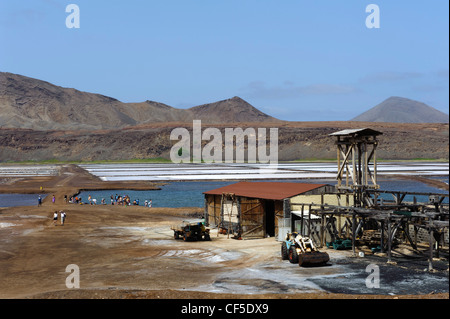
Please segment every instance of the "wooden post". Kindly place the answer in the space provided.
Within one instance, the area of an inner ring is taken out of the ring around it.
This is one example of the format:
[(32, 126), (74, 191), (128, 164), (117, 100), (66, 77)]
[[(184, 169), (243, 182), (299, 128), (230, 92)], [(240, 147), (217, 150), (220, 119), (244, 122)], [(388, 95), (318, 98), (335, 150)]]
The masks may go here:
[(302, 204), (301, 214), (300, 227), (300, 234), (303, 236), (304, 235), (303, 231), (304, 225), (303, 218), (304, 220), (304, 204)]
[(208, 205), (209, 207), (207, 197), (209, 195), (206, 195), (204, 199), (204, 212), (205, 226), (209, 226), (209, 220)]
[[(349, 186), (349, 173), (350, 175), (348, 164), (349, 163), (344, 163), (343, 165), (345, 164), (346, 170), (346, 186), (347, 190)], [(348, 148), (349, 148), (347, 145), (346, 151), (348, 152)]]
[[(218, 231), (219, 229), (220, 231), (220, 227), (223, 227), (223, 217), (224, 219), (223, 212), (224, 214), (223, 210), (224, 200), (223, 201), (224, 195), (222, 192), (221, 201), (220, 217), (219, 226), (218, 224), (219, 228)], [(217, 233), (217, 237), (219, 237), (219, 231)]]
[[(361, 144), (357, 144), (358, 154), (357, 152), (358, 158), (358, 162), (357, 177), (358, 183), (357, 181), (358, 186), (361, 186), (362, 184), (362, 161), (361, 163), (362, 157)], [(361, 201), (361, 198), (360, 199)]]
[[(337, 164), (338, 170), (341, 166), (340, 162), (341, 164), (340, 156), (341, 146), (338, 144), (337, 145)], [(342, 174), (341, 174), (337, 176), (338, 182), (338, 187), (340, 187), (342, 182)], [(338, 143), (339, 143), (340, 138), (338, 136)]]
[(308, 220), (308, 237), (311, 237), (311, 205), (309, 205)]
[(338, 234), (339, 238), (342, 238), (342, 231), (341, 226), (342, 228), (341, 220), (342, 216), (339, 214), (338, 215)]
[(374, 180), (374, 184), (377, 185), (377, 168), (376, 157), (376, 153), (377, 143), (375, 142), (373, 146), (374, 147), (373, 152), (373, 158), (374, 174), (373, 178)]
[(242, 234), (241, 216), (241, 197), (236, 198), (237, 212), (238, 230), (238, 238), (240, 238)]
[(418, 228), (415, 224), (413, 227), (414, 227), (414, 243), (417, 247), (418, 233)]
[(390, 213), (387, 215), (389, 216), (388, 219), (388, 263), (392, 262), (391, 261), (391, 251), (392, 245), (391, 230), (391, 226)]
[(429, 224), (429, 265), (428, 270), (431, 271), (433, 270), (432, 260), (433, 258), (433, 233), (432, 226), (432, 222), (430, 219)]
[(325, 224), (326, 218), (324, 213), (323, 212), (323, 206), (321, 209), (321, 220), (320, 237), (320, 246), (323, 247), (325, 243), (324, 235), (325, 233)]
[(353, 185), (358, 184), (357, 178), (356, 174), (357, 170), (355, 158), (355, 145), (353, 141), (351, 145), (352, 151), (352, 159), (353, 177)]
[(352, 218), (352, 249), (353, 255), (355, 258), (356, 254), (356, 250), (355, 248), (356, 240), (356, 215), (355, 211), (353, 211)]

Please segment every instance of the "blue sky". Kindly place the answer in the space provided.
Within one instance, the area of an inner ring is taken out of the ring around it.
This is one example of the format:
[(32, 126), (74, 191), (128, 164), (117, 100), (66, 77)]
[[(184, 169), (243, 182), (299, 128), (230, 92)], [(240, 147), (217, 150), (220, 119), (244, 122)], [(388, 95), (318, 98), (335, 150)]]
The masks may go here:
[[(391, 96), (400, 96), (417, 100), (448, 113), (449, 99), (449, 2), (442, 1), (323, 0), (319, 1), (215, 0), (142, 1), (134, 0), (85, 1), (81, 0), (2, 0), (0, 6), (0, 71), (16, 73), (44, 80), (57, 85), (110, 96), (125, 102), (158, 101), (180, 109), (239, 96), (266, 113), (284, 120), (309, 121), (349, 120)], [(78, 5), (80, 12), (80, 29), (67, 29), (65, 7), (72, 3)], [(366, 28), (366, 6), (373, 3), (380, 7), (380, 28)]]

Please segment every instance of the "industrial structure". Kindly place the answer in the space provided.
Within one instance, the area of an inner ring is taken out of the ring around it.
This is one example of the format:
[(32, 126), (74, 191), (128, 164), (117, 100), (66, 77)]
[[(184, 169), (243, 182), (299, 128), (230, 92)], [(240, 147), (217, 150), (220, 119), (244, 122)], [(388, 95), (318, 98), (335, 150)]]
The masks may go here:
[(269, 236), (271, 237), (280, 235), (284, 237), (286, 234), (278, 228), (284, 227), (284, 224), (280, 224), (279, 220), (284, 219), (290, 209), (290, 199), (301, 194), (305, 196), (327, 192), (327, 184), (309, 184), (274, 182), (241, 182), (205, 192), (205, 214), (206, 219), (209, 224), (216, 225), (230, 234), (238, 238), (263, 238)]
[[(270, 236), (282, 241), (288, 232), (295, 231), (313, 239), (316, 246), (323, 247), (326, 243), (345, 238), (351, 239), (353, 254), (356, 254), (356, 247), (359, 242), (370, 246), (376, 251), (385, 252), (389, 263), (392, 257), (392, 249), (395, 243), (400, 242), (408, 244), (417, 251), (418, 243), (426, 240), (429, 246), (428, 260), (430, 271), (432, 267), (433, 256), (439, 255), (441, 247), (449, 247), (449, 194), (412, 192), (393, 190), (381, 190), (377, 182), (376, 150), (378, 145), (377, 137), (383, 133), (367, 128), (352, 130), (345, 130), (329, 134), (336, 139), (338, 169), (335, 186), (324, 184), (265, 182), (242, 182), (205, 192), (205, 219), (208, 224), (217, 227), (235, 238), (260, 238)], [(427, 198), (419, 202), (416, 198)]]

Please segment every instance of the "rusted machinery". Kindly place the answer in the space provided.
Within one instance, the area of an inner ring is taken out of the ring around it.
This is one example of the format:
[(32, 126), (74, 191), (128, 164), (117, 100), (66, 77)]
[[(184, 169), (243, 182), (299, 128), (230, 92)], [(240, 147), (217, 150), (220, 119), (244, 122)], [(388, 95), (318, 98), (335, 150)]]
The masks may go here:
[(203, 240), (207, 241), (211, 240), (210, 235), (210, 230), (206, 228), (201, 222), (188, 222), (184, 221), (179, 225), (170, 227), (174, 232), (174, 239), (180, 239), (180, 237), (185, 241), (192, 241)]
[(305, 266), (324, 265), (329, 261), (329, 256), (327, 253), (318, 251), (315, 246), (311, 238), (302, 236), (295, 232), (287, 235), (281, 246), (281, 254), (283, 260), (288, 260), (292, 263), (297, 263), (301, 266)]

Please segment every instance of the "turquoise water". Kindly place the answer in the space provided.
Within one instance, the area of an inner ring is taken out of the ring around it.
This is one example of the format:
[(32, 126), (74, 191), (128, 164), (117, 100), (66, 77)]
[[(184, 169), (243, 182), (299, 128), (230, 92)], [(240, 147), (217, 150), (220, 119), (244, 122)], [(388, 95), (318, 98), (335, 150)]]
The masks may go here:
[[(139, 199), (139, 205), (143, 206), (145, 200), (152, 200), (152, 207), (204, 207), (204, 197), (203, 192), (228, 185), (236, 183), (235, 181), (218, 181), (216, 182), (174, 182), (161, 187), (161, 190), (143, 191), (122, 190), (118, 191), (105, 190), (97, 191), (86, 191), (79, 194), (82, 198), (83, 202), (87, 203), (89, 194), (97, 200), (98, 205), (103, 197), (108, 205), (110, 203), (110, 196), (120, 195), (121, 196), (128, 195), (132, 201)], [(403, 181), (383, 181), (379, 182), (381, 189), (393, 191), (395, 190), (400, 191), (434, 193), (444, 193), (446, 192), (419, 182), (402, 180)], [(309, 183), (325, 183), (334, 185), (336, 181), (324, 180), (308, 180)], [(418, 202), (424, 201), (428, 201), (428, 196), (416, 196)], [(392, 196), (388, 194), (383, 194), (384, 199), (392, 200)], [(413, 201), (413, 196), (407, 196), (404, 201)], [(306, 181), (293, 181), (281, 180), (277, 182), (299, 182), (303, 183)]]
[(235, 183), (236, 182), (174, 182), (161, 187), (161, 190), (140, 191), (130, 190), (115, 190), (83, 191), (77, 197), (81, 196), (83, 203), (88, 203), (88, 199), (89, 195), (97, 199), (97, 204), (99, 204), (104, 197), (106, 204), (111, 204), (110, 195), (116, 196), (116, 194), (120, 196), (129, 195), (131, 202), (139, 200), (139, 206), (144, 206), (145, 199), (146, 201), (152, 200), (152, 207), (171, 207), (175, 208), (182, 207), (204, 207), (204, 197), (203, 192)]
[[(6, 207), (27, 206), (31, 206), (38, 205), (38, 194), (0, 194), (0, 207)], [(48, 195), (43, 195), (41, 194), (42, 201), (46, 196)]]
[[(128, 190), (108, 190), (86, 191), (81, 192), (78, 196), (81, 196), (84, 203), (88, 203), (88, 196), (90, 195), (97, 200), (97, 204), (101, 203), (103, 197), (107, 205), (111, 204), (110, 196), (120, 195), (121, 196), (128, 195), (132, 201), (139, 199), (139, 205), (144, 206), (145, 200), (152, 200), (152, 207), (204, 207), (204, 197), (203, 192), (235, 183), (237, 181), (213, 181), (209, 182), (200, 181), (196, 182), (173, 182), (161, 187), (161, 190), (140, 191)], [(379, 181), (380, 186), (382, 190), (433, 193), (445, 193), (445, 191), (432, 187), (417, 181), (401, 180), (395, 181), (393, 180)], [(32, 206), (37, 205), (38, 194), (0, 194), (0, 207), (27, 206)], [(309, 183), (324, 183), (333, 185), (337, 182), (333, 180), (325, 180), (308, 180)], [(429, 200), (427, 196), (417, 196), (417, 201), (420, 202)], [(295, 182), (304, 183), (304, 180), (280, 180), (277, 182)], [(392, 196), (388, 194), (382, 194), (382, 197), (388, 200), (392, 200)], [(406, 196), (405, 201), (413, 201), (413, 196)]]

